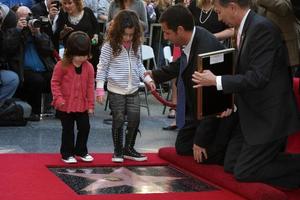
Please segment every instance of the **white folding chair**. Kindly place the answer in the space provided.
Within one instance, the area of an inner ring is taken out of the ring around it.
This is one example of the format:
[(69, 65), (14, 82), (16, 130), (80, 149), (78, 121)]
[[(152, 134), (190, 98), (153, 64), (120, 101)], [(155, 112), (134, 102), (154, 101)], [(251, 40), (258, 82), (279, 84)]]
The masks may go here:
[(173, 57), (171, 51), (171, 47), (169, 46), (165, 46), (163, 49), (163, 53), (165, 61), (166, 66), (167, 65), (173, 61)]
[[(157, 68), (155, 59), (154, 52), (151, 46), (146, 45), (142, 45), (141, 52), (142, 57), (142, 61), (148, 61), (147, 64), (146, 69), (149, 69), (149, 65), (151, 58), (153, 61), (153, 69), (155, 69)], [(144, 93), (145, 100), (145, 104), (143, 104), (141, 103), (140, 107), (145, 107), (147, 109), (148, 115), (150, 115), (150, 111), (148, 101), (148, 93), (147, 88), (143, 82), (140, 82), (139, 89), (139, 91)]]
[(153, 62), (153, 68), (151, 69), (155, 69), (157, 68), (157, 64), (156, 64), (154, 52), (152, 47), (147, 45), (142, 45), (142, 59), (143, 61), (147, 61), (147, 64), (146, 69), (149, 69), (150, 60), (154, 61)]

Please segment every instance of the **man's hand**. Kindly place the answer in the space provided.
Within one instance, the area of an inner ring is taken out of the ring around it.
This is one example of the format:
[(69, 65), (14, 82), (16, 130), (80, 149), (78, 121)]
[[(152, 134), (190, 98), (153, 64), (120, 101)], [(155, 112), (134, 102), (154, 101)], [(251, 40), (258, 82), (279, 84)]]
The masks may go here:
[(222, 118), (230, 116), (232, 112), (232, 109), (229, 109), (229, 108), (225, 111), (224, 111), (218, 115), (217, 116), (218, 118)]
[(18, 20), (17, 24), (17, 28), (20, 29), (24, 29), (22, 28), (27, 27), (27, 21), (25, 17), (20, 17)]
[(192, 76), (192, 81), (196, 84), (192, 87), (197, 88), (204, 86), (216, 86), (216, 76), (209, 70), (204, 70), (202, 73), (195, 71), (193, 75)]
[(36, 28), (34, 27), (30, 24), (28, 24), (28, 26), (33, 36), (34, 34), (35, 36), (40, 34), (40, 28)]
[(193, 146), (193, 153), (194, 159), (197, 163), (201, 163), (202, 162), (209, 157), (207, 155), (206, 149), (199, 146), (195, 144)]
[(59, 11), (57, 7), (56, 8), (56, 4), (50, 4), (49, 14), (49, 18), (52, 22), (53, 21), (55, 17), (58, 13)]

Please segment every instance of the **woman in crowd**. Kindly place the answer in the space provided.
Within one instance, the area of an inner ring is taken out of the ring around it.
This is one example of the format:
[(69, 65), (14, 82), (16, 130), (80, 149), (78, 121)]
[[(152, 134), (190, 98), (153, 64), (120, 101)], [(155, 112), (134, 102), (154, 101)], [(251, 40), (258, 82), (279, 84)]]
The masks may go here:
[(193, 0), (188, 7), (192, 14), (193, 14), (195, 23), (196, 26), (200, 26), (205, 28), (212, 33), (221, 41), (230, 38), (234, 35), (234, 33), (233, 29), (228, 27), (227, 25), (222, 22), (218, 20), (218, 16), (214, 9), (213, 5), (212, 0)]
[(146, 8), (143, 1), (141, 0), (115, 0), (111, 2), (108, 13), (108, 22), (109, 22), (114, 19), (115, 15), (121, 10), (125, 10), (124, 9), (135, 11), (143, 28), (144, 32), (148, 30), (148, 24)]
[(62, 9), (61, 9), (56, 22), (53, 26), (55, 38), (58, 40), (65, 42), (71, 32), (76, 31), (82, 31), (88, 34), (90, 38), (92, 45), (91, 51), (92, 57), (90, 60), (96, 70), (96, 65), (97, 65), (100, 52), (99, 49), (99, 43), (98, 38), (99, 32), (96, 27), (98, 27), (98, 23), (95, 17), (93, 12), (90, 8), (84, 7), (83, 0), (62, 0)]

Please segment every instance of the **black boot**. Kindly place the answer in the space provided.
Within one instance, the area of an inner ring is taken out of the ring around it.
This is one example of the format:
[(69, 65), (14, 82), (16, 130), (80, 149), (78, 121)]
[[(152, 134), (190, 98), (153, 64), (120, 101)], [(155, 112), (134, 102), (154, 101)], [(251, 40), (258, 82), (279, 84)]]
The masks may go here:
[(119, 129), (112, 129), (112, 134), (114, 146), (114, 153), (112, 158), (112, 162), (122, 162), (124, 161), (123, 154), (123, 132), (122, 128), (117, 128)]
[(134, 149), (135, 142), (138, 130), (134, 128), (128, 128), (126, 132), (125, 145), (124, 151), (123, 154), (125, 159), (128, 159), (138, 161), (146, 161), (147, 159), (147, 157), (145, 155), (141, 154)]

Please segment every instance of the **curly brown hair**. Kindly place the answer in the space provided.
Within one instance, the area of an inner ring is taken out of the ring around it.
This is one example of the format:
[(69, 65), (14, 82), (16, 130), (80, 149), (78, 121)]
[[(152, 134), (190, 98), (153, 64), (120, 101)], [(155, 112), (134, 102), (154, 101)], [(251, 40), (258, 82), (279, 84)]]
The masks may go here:
[(106, 39), (110, 44), (112, 48), (113, 52), (113, 56), (117, 56), (120, 55), (122, 49), (123, 37), (126, 28), (134, 28), (134, 32), (132, 40), (132, 48), (134, 52), (135, 55), (137, 55), (139, 46), (141, 45), (143, 34), (141, 26), (139, 19), (137, 15), (134, 11), (128, 10), (121, 10), (114, 18), (109, 28), (108, 34)]

